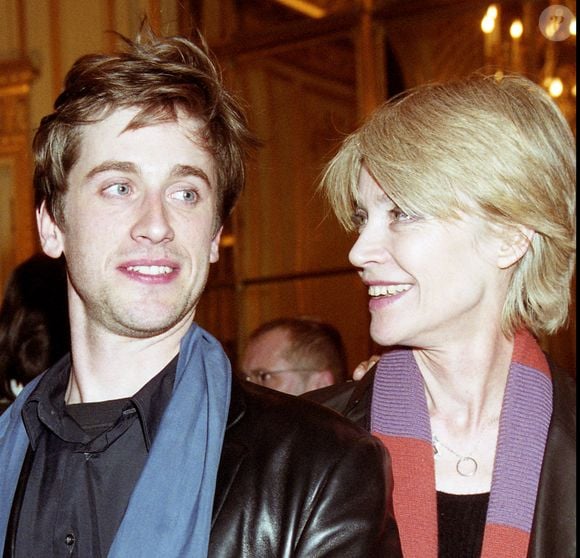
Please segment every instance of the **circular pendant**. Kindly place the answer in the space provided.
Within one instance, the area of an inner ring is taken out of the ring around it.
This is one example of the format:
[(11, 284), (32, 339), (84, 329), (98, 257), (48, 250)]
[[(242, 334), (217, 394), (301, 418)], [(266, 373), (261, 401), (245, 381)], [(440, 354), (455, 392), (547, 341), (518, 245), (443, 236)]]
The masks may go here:
[(470, 457), (462, 457), (457, 461), (456, 466), (456, 470), (458, 474), (464, 477), (469, 477), (473, 476), (477, 472), (478, 466), (477, 462), (474, 458)]

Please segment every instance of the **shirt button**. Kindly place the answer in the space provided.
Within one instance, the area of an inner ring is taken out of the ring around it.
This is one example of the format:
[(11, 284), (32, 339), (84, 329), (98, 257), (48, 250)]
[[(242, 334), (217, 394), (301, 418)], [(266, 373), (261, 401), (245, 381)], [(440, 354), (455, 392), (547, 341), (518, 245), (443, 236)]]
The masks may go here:
[(69, 533), (65, 537), (65, 544), (69, 546), (73, 545), (75, 542), (75, 537), (74, 535)]

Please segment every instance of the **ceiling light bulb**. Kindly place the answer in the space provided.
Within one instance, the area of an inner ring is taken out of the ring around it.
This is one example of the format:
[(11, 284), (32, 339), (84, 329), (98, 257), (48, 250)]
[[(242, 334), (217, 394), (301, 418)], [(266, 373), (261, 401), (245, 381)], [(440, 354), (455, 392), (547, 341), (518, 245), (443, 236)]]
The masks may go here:
[(518, 39), (522, 36), (523, 32), (523, 24), (521, 20), (517, 19), (512, 22), (512, 23), (510, 27), (510, 34), (513, 39)]
[(481, 24), (481, 28), (484, 33), (489, 34), (494, 30), (495, 24), (495, 20), (487, 15), (482, 19)]
[(486, 17), (488, 17), (494, 20), (497, 18), (498, 14), (498, 9), (496, 5), (495, 4), (491, 4), (488, 8), (486, 13)]
[(548, 91), (550, 95), (551, 96), (555, 98), (560, 96), (563, 92), (564, 88), (561, 79), (556, 77), (551, 81), (549, 86)]

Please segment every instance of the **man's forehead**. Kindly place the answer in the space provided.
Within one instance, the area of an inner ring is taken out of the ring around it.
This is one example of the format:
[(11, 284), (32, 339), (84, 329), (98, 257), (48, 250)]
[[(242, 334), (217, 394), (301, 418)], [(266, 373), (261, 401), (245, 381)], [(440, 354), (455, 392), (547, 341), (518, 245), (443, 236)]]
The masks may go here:
[[(124, 145), (131, 145), (132, 137), (143, 137), (143, 133), (152, 130), (157, 134), (157, 130), (165, 134), (179, 136), (191, 143), (191, 153), (203, 152), (208, 163), (214, 163), (213, 153), (208, 148), (204, 133), (204, 123), (201, 119), (181, 113), (177, 114), (177, 117), (165, 118), (141, 119), (138, 112), (140, 107), (127, 107), (110, 111), (101, 118), (90, 123), (83, 125), (80, 130), (80, 148), (79, 157), (86, 156), (92, 157), (95, 147), (100, 151), (107, 151), (106, 137), (113, 142), (119, 141)], [(136, 151), (141, 147), (141, 138), (135, 145)], [(88, 145), (90, 152), (82, 148)]]
[(291, 339), (290, 332), (285, 328), (279, 327), (266, 332), (260, 336), (264, 344), (265, 343), (272, 343), (278, 346), (286, 345)]
[(248, 358), (271, 361), (283, 358), (283, 353), (286, 349), (288, 344), (287, 332), (279, 328), (267, 331), (252, 340), (249, 344), (246, 351)]

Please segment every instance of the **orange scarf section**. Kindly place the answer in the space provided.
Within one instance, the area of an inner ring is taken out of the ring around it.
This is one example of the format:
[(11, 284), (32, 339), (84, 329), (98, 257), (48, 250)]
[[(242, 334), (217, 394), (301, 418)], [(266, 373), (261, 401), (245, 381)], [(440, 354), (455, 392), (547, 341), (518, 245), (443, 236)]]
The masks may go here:
[[(436, 494), (434, 490), (435, 480), (432, 444), (414, 439), (415, 444), (409, 444), (409, 439), (385, 436), (381, 434), (374, 433), (389, 451), (391, 457), (393, 476), (395, 480), (393, 488), (393, 505), (395, 512), (395, 516), (401, 538), (401, 545), (404, 557), (421, 558), (437, 558), (438, 550), (437, 530), (432, 527), (437, 525), (437, 511)], [(412, 533), (422, 534), (420, 536), (408, 536)]]

